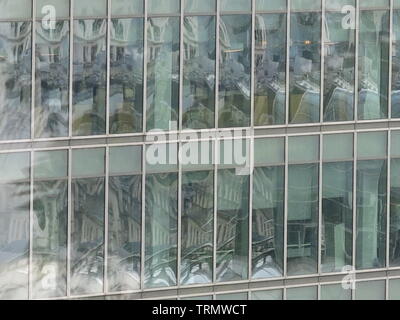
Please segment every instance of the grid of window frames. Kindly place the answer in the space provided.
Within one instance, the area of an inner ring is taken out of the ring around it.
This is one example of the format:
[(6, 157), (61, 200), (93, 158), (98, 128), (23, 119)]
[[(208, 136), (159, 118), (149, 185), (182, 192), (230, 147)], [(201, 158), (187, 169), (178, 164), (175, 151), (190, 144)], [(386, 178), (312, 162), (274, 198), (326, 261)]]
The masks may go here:
[[(400, 87), (400, 66), (397, 52), (400, 35), (400, 0), (288, 0), (11, 0), (0, 0), (0, 231), (0, 298), (27, 299), (78, 297), (143, 292), (163, 288), (189, 288), (196, 285), (231, 284), (307, 276), (340, 274), (345, 266), (354, 265), (358, 272), (400, 268), (400, 190), (397, 181), (400, 174), (400, 131), (386, 129), (355, 131), (353, 126), (330, 133), (284, 134), (279, 129), (310, 127), (314, 125), (367, 124), (385, 120), (395, 123), (400, 117), (398, 94)], [(200, 142), (210, 151), (201, 165), (178, 161), (178, 153), (190, 148), (190, 143), (173, 141), (165, 145), (110, 139), (141, 137), (149, 131), (191, 129), (200, 131), (238, 127), (278, 130), (255, 138), (252, 150), (243, 150), (244, 157), (255, 165), (249, 175), (243, 167), (230, 161), (234, 149), (245, 148), (250, 140), (213, 139)], [(260, 290), (213, 295), (214, 299), (399, 299), (399, 279), (360, 281), (352, 293), (336, 283)], [(162, 153), (172, 164), (160, 165), (149, 162), (148, 152)], [(81, 146), (69, 146), (77, 139)], [(99, 143), (95, 138), (111, 138)]]

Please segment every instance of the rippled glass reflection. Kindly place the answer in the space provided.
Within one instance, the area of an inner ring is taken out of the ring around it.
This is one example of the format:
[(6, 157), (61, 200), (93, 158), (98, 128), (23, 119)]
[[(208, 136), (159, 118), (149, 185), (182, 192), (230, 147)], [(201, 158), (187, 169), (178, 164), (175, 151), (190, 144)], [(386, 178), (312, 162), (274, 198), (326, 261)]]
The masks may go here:
[(250, 108), (251, 86), (251, 15), (223, 15), (220, 19), (220, 53), (220, 63), (219, 70), (220, 74), (219, 85), (219, 127), (247, 127), (250, 123)]
[(255, 45), (255, 113), (255, 125), (261, 126), (266, 125), (282, 124), (285, 123), (286, 95), (286, 33), (287, 15), (283, 13), (275, 13), (271, 14), (260, 14), (256, 15)]
[(54, 29), (44, 29), (42, 23), (36, 23), (36, 67), (35, 74), (36, 80), (35, 91), (35, 136), (40, 138), (68, 136), (69, 125), (69, 25), (69, 21), (56, 21)]
[(111, 19), (111, 26), (110, 63), (110, 133), (116, 134), (131, 133), (142, 131), (143, 95), (143, 27), (144, 20), (140, 18), (134, 19)]
[(155, 174), (147, 174), (146, 179), (146, 196), (145, 247), (145, 286), (150, 288), (159, 287), (166, 287), (176, 285), (177, 263), (177, 250), (178, 186), (178, 177), (177, 173), (157, 173)]
[(106, 67), (106, 46), (107, 24), (105, 19), (74, 20), (74, 54), (73, 58), (74, 62), (73, 73), (73, 135), (77, 136), (98, 135), (105, 133), (105, 114), (106, 92), (106, 80), (107, 76)]
[(218, 170), (218, 203), (217, 232), (217, 246), (216, 277), (218, 282), (243, 280), (248, 278), (248, 246), (249, 240), (248, 236), (249, 228), (249, 177), (237, 175), (235, 169)]
[(26, 139), (30, 138), (30, 122), (31, 118), (30, 114), (31, 106), (31, 64), (31, 22), (1, 22), (0, 25), (0, 140), (7, 140)]
[(180, 59), (179, 55), (180, 47), (180, 41), (179, 36), (180, 30), (179, 17), (163, 17), (161, 18), (149, 18), (147, 22), (147, 119), (147, 130), (156, 129), (161, 129), (168, 130), (172, 122), (177, 122), (179, 118), (179, 79), (180, 75), (179, 66)]
[(182, 240), (181, 283), (186, 284), (207, 283), (212, 282), (213, 271), (213, 234), (214, 190), (213, 186), (214, 182), (213, 175), (213, 171), (200, 171), (198, 172), (184, 172), (182, 179)]
[(85, 178), (73, 179), (72, 184), (72, 212), (71, 257), (71, 291), (72, 295), (93, 294), (103, 292), (104, 258), (104, 243), (105, 181), (104, 177)]
[(359, 54), (359, 93), (358, 118), (361, 120), (380, 119), (387, 118), (388, 112), (389, 50), (389, 11), (385, 10), (360, 10)]
[(215, 17), (203, 16), (185, 17), (184, 22), (184, 38), (183, 89), (183, 128), (202, 129), (214, 127), (215, 83), (215, 49), (216, 45), (215, 40)]
[(289, 116), (291, 123), (310, 123), (319, 122), (320, 118), (320, 96), (321, 66), (321, 13), (317, 12), (296, 12), (291, 14), (291, 36), (290, 59), (290, 112)]
[(284, 166), (257, 168), (254, 171), (253, 188), (253, 206), (252, 229), (252, 273), (253, 278), (261, 278), (280, 277), (283, 273), (284, 232), (283, 228), (284, 216)]
[(340, 12), (326, 12), (326, 23), (324, 24), (326, 37), (324, 45), (325, 62), (324, 67), (324, 121), (349, 121), (354, 119), (354, 96), (355, 74), (355, 29), (350, 28), (345, 28), (343, 25), (344, 14)]

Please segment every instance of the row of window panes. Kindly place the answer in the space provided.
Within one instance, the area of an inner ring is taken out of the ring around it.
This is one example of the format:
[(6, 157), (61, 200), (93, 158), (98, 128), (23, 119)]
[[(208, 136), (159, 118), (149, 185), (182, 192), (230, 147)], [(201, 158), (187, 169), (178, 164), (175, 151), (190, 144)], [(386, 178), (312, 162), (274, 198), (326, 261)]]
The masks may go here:
[[(288, 119), (289, 124), (315, 123), (320, 121), (321, 97), (323, 97), (323, 122), (353, 121), (355, 109), (359, 120), (387, 119), (389, 114), (389, 19), (389, 8), (384, 7), (360, 11), (358, 58), (356, 55), (356, 34), (351, 16), (347, 17), (338, 9), (327, 10), (322, 30), (321, 11), (293, 11), (290, 17), (290, 36), (289, 57), (287, 57), (287, 14), (283, 12), (261, 13), (255, 16), (255, 43), (252, 51), (251, 14), (223, 14), (220, 18), (218, 48), (216, 43), (216, 15), (185, 16), (183, 23), (183, 52), (180, 52), (180, 17), (148, 17), (145, 30), (143, 17), (129, 18), (111, 18), (109, 27), (106, 18), (78, 18), (73, 20), (73, 40), (70, 40), (70, 22), (66, 20), (35, 22), (35, 83), (34, 138), (46, 138), (111, 134), (127, 134), (143, 132), (143, 112), (146, 108), (146, 130), (159, 129), (168, 130), (180, 127), (194, 129), (246, 127), (251, 125), (252, 68), (254, 71), (254, 126), (284, 125)], [(31, 135), (32, 63), (32, 21), (15, 22), (0, 22), (0, 91), (4, 93), (0, 97), (0, 140), (30, 139)], [(392, 91), (392, 118), (400, 118), (399, 98), (400, 86), (400, 70), (397, 56), (400, 27), (400, 8), (393, 11)], [(219, 87), (219, 97), (215, 100), (216, 82)], [(321, 77), (322, 55), (324, 63), (323, 83)], [(108, 42), (110, 69), (107, 75)], [(180, 67), (181, 53), (183, 62), (182, 78)], [(70, 56), (70, 41), (75, 48)], [(356, 61), (358, 61), (358, 80), (356, 76)], [(68, 77), (72, 63), (72, 80)], [(356, 80), (358, 89), (357, 100), (355, 94)], [(218, 100), (218, 116), (214, 116)], [(219, 78), (215, 79), (217, 64)], [(325, 40), (321, 47), (321, 33)], [(219, 63), (215, 60), (218, 49)], [(108, 78), (110, 84), (107, 98)], [(147, 89), (144, 97), (144, 83)]]
[[(0, 249), (12, 258), (0, 263), (0, 281), (12, 281), (1, 293), (0, 297), (25, 297), (28, 273), (30, 193), (33, 192), (32, 279), (34, 297), (64, 296), (66, 291), (67, 227), (70, 208), (70, 289), (72, 295), (103, 293), (103, 278), (107, 277), (108, 293), (140, 289), (142, 280), (146, 288), (193, 284), (245, 280), (249, 278), (264, 279), (284, 276), (284, 242), (286, 225), (286, 275), (291, 276), (344, 271), (344, 267), (354, 264), (358, 270), (400, 267), (399, 234), (400, 204), (398, 180), (400, 173), (400, 131), (393, 131), (391, 137), (391, 157), (389, 173), (387, 132), (364, 132), (357, 135), (357, 160), (353, 160), (353, 133), (323, 135), (323, 148), (320, 153), (319, 136), (288, 137), (289, 153), (285, 155), (285, 138), (259, 138), (255, 140), (255, 165), (251, 187), (247, 164), (249, 145), (242, 140), (220, 142), (220, 160), (216, 176), (213, 164), (213, 143), (183, 144), (181, 148), (188, 156), (181, 155), (181, 235), (178, 234), (178, 196), (179, 180), (176, 144), (153, 144), (146, 147), (146, 176), (142, 175), (142, 146), (110, 147), (108, 171), (105, 164), (106, 148), (73, 149), (69, 163), (67, 150), (33, 152), (34, 171), (30, 173), (30, 152), (0, 153)], [(250, 192), (252, 196), (251, 272), (249, 270), (249, 207)], [(106, 220), (108, 232), (107, 275), (104, 275), (105, 225)], [(388, 179), (390, 175), (390, 235), (387, 234)], [(354, 205), (356, 210), (356, 247), (353, 255)], [(142, 259), (142, 241), (144, 241), (144, 279), (141, 279)], [(177, 254), (179, 236), (181, 257), (178, 276)], [(318, 221), (321, 195), (322, 221)], [(141, 203), (144, 178), (145, 204)], [(283, 217), (287, 197), (287, 222)], [(30, 189), (30, 175), (33, 174), (33, 190)], [(317, 268), (319, 254), (321, 258), (321, 269)], [(109, 212), (105, 218), (106, 198)], [(356, 176), (356, 194), (352, 191)], [(146, 216), (142, 222), (142, 205)], [(387, 235), (391, 245), (386, 249)], [(217, 221), (213, 220), (215, 205)], [(146, 233), (142, 237), (143, 223)]]

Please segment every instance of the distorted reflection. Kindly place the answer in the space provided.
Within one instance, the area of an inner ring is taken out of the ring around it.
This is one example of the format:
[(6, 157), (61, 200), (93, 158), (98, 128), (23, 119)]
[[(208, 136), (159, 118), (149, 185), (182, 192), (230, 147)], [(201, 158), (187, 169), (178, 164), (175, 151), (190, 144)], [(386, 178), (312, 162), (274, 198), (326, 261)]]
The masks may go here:
[(35, 75), (36, 79), (35, 94), (35, 136), (40, 138), (68, 136), (69, 98), (69, 21), (56, 21), (54, 29), (44, 29), (42, 23), (36, 23), (36, 66)]
[(251, 15), (222, 15), (220, 21), (220, 59), (219, 100), (219, 127), (247, 127), (250, 123), (250, 117), (251, 77)]
[(217, 229), (217, 245), (216, 278), (218, 282), (243, 280), (248, 278), (249, 230), (249, 176), (244, 176), (236, 175), (235, 169), (224, 169), (218, 171), (218, 206)]
[(213, 271), (213, 226), (214, 186), (213, 171), (200, 171), (196, 172), (187, 172), (183, 173), (182, 190), (182, 251), (181, 274), (181, 284), (186, 284), (207, 283), (212, 282)]
[(360, 10), (359, 58), (359, 97), (358, 116), (359, 120), (381, 119), (387, 118), (388, 112), (388, 94), (389, 52), (389, 10)]
[(185, 17), (184, 22), (184, 41), (183, 86), (183, 128), (202, 129), (214, 127), (215, 83), (215, 45), (215, 17), (202, 16), (196, 17)]
[(271, 14), (260, 14), (256, 15), (255, 45), (255, 113), (255, 125), (261, 126), (266, 125), (285, 124), (286, 95), (286, 31), (287, 15), (283, 13), (275, 13)]
[(30, 171), (30, 160), (29, 153), (17, 153), (0, 155), (0, 167), (4, 170), (0, 178), (0, 289), (0, 299), (28, 299), (28, 270), (29, 248), (29, 227), (30, 187), (29, 179)]
[(110, 69), (110, 133), (118, 134), (139, 132), (142, 131), (143, 87), (143, 26), (144, 21), (141, 17), (136, 19), (111, 19)]
[(178, 206), (178, 173), (155, 173), (146, 175), (146, 217), (145, 226), (146, 230), (145, 239), (145, 286), (151, 288), (172, 286), (176, 285), (177, 263), (177, 222), (178, 216), (177, 212)]
[(106, 49), (107, 21), (104, 19), (89, 19), (87, 20), (78, 20), (74, 21), (74, 48), (73, 89), (73, 135), (97, 135), (105, 133), (105, 125), (106, 83), (107, 72), (106, 69)]
[(340, 12), (332, 11), (325, 14), (326, 19), (324, 25), (326, 37), (324, 44), (325, 63), (324, 68), (324, 121), (349, 121), (354, 119), (354, 96), (355, 74), (355, 29), (343, 27), (343, 14)]
[(180, 26), (178, 17), (163, 17), (161, 18), (149, 18), (147, 22), (147, 125), (147, 130), (156, 129), (160, 129), (169, 130), (171, 121), (178, 121), (179, 117), (179, 79), (180, 75), (179, 68), (179, 62), (180, 58), (179, 54), (180, 44), (179, 34)]
[(321, 70), (321, 13), (317, 12), (296, 12), (291, 14), (291, 37), (290, 62), (290, 123), (310, 123), (319, 122), (320, 112), (320, 92)]
[(1, 22), (0, 25), (0, 140), (7, 140), (26, 139), (30, 138), (31, 102), (31, 76), (32, 72), (31, 67), (32, 54), (31, 45), (31, 22)]

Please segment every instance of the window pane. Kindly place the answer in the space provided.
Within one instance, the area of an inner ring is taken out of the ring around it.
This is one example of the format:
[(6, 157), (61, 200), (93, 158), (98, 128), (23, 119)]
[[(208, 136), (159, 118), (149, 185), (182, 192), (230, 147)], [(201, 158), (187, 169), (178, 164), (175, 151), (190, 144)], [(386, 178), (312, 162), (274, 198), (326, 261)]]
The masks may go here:
[[(317, 12), (299, 12), (291, 14), (291, 34), (290, 63), (290, 102), (290, 112), (289, 116), (291, 123), (310, 123), (319, 122), (320, 118), (320, 99), (321, 63), (321, 13)], [(313, 4), (316, 1), (312, 0)]]
[(352, 265), (352, 254), (353, 240), (352, 236), (353, 204), (353, 162), (333, 162), (323, 164), (322, 217), (322, 237), (323, 241), (321, 250), (322, 268), (322, 272), (340, 272), (345, 265)]
[[(392, 60), (392, 118), (400, 118), (400, 9), (393, 9), (393, 39)], [(399, 4), (396, 8), (400, 8)]]
[(142, 132), (143, 94), (143, 27), (144, 21), (141, 17), (134, 19), (111, 19), (111, 26), (110, 63), (110, 71), (111, 75), (110, 84), (110, 134), (116, 134)]
[[(72, 155), (72, 176), (75, 177), (102, 176), (105, 172), (105, 167), (104, 163), (105, 155), (105, 148), (93, 148), (91, 149), (79, 149), (73, 150)], [(90, 158), (90, 162), (86, 161)]]
[[(33, 241), (33, 298), (44, 298), (61, 297), (66, 296), (67, 263), (67, 241), (68, 207), (68, 177), (67, 175), (68, 169), (67, 165), (68, 151), (36, 152), (35, 156), (34, 168), (35, 176), (33, 194), (34, 192)], [(44, 167), (50, 169), (46, 172)], [(40, 174), (37, 175), (38, 170)]]
[(387, 199), (387, 160), (366, 160), (357, 162), (357, 214), (356, 265), (357, 269), (381, 268), (385, 266), (386, 244), (386, 221)]
[(325, 67), (324, 92), (324, 121), (349, 121), (354, 119), (354, 96), (355, 74), (355, 29), (349, 28), (344, 28), (343, 24), (344, 15), (338, 7), (339, 11), (330, 12), (326, 12), (326, 24), (325, 35), (326, 39), (324, 44), (325, 62), (324, 69)]
[[(353, 134), (330, 134), (323, 136), (323, 160), (326, 161), (352, 160), (354, 156), (354, 140)], [(340, 146), (340, 148), (337, 147)]]
[(389, 45), (389, 10), (360, 10), (359, 60), (359, 95), (358, 116), (359, 120), (379, 119), (387, 118), (388, 112), (388, 103)]
[(318, 248), (318, 191), (319, 169), (318, 164), (306, 164), (302, 165), (289, 165), (288, 190), (288, 231), (287, 235), (288, 275), (295, 275), (312, 274), (317, 272)]
[(252, 291), (251, 294), (251, 300), (283, 300), (283, 290), (281, 289), (276, 289), (276, 290), (256, 291)]
[(313, 286), (311, 287), (310, 287), (288, 288), (286, 292), (286, 300), (317, 300), (317, 287)]
[(296, 137), (289, 137), (289, 163), (313, 162), (319, 160), (319, 136), (300, 136)]
[(183, 90), (183, 128), (202, 129), (214, 127), (215, 85), (215, 17), (202, 16), (196, 17), (184, 17), (184, 46), (185, 50), (184, 54), (183, 73), (184, 77)]
[(187, 300), (185, 301), (194, 300), (200, 300), (204, 301), (213, 300), (213, 296), (209, 295), (211, 296), (203, 296), (187, 297), (179, 299), (181, 300)]
[[(26, 139), (30, 138), (31, 104), (31, 53), (31, 22), (1, 22), (0, 25), (0, 140), (9, 140)], [(8, 12), (1, 10), (0, 12)]]
[(333, 285), (322, 285), (321, 288), (321, 300), (351, 300), (352, 298), (352, 292), (351, 290), (347, 290), (342, 287), (342, 284), (335, 284)]
[(216, 277), (218, 282), (232, 281), (237, 280), (243, 280), (248, 278), (248, 254), (249, 248), (248, 244), (249, 240), (248, 236), (249, 224), (249, 176), (237, 176), (234, 169), (218, 170), (218, 210), (217, 233), (217, 273)]
[(400, 300), (400, 279), (391, 279), (393, 280), (389, 280), (389, 300)]
[(105, 19), (97, 19), (95, 20), (78, 20), (74, 21), (74, 38), (73, 101), (73, 135), (97, 135), (105, 133), (105, 113), (106, 91), (106, 45), (107, 23)]
[(216, 300), (226, 300), (224, 301), (231, 300), (239, 300), (243, 301), (248, 300), (248, 293), (230, 293), (228, 294), (222, 294), (216, 295)]
[(400, 159), (391, 159), (391, 176), (390, 211), (390, 246), (389, 259), (390, 267), (396, 267), (400, 266)]
[(185, 12), (188, 13), (212, 13), (216, 11), (216, 5), (215, 0), (185, 0)]
[(31, 18), (32, 12), (32, 1), (30, 0), (2, 0), (0, 3), (0, 19), (27, 19)]
[(143, 0), (111, 0), (111, 15), (113, 16), (120, 15), (124, 16), (125, 15), (136, 15), (143, 14)]
[(157, 0), (147, 0), (148, 2), (148, 10), (149, 14), (160, 14), (179, 13), (180, 11), (180, 1), (178, 0), (161, 0), (163, 1)]
[(35, 74), (36, 78), (35, 111), (35, 137), (42, 138), (68, 136), (69, 126), (69, 41), (69, 21), (57, 21), (55, 24), (55, 29), (44, 29), (42, 23), (36, 22), (36, 69)]
[(251, 0), (219, 0), (221, 1), (220, 8), (221, 12), (227, 11), (225, 12), (244, 11), (250, 11), (251, 9)]
[[(0, 251), (3, 258), (0, 261), (0, 299), (28, 299), (28, 270), (29, 248), (29, 221), (30, 199), (30, 184), (29, 180), (30, 164), (30, 158), (29, 153), (0, 154), (0, 168), (9, 174), (0, 177)], [(24, 173), (22, 176), (19, 172)]]
[[(70, 13), (70, 1), (66, 0), (36, 0), (36, 18), (41, 18), (45, 17), (50, 13), (52, 9), (46, 6), (51, 6), (55, 8), (56, 12), (56, 18), (64, 18), (69, 17)], [(16, 1), (14, 0), (10, 0), (14, 2)]]
[(271, 164), (284, 164), (285, 160), (285, 138), (259, 138), (254, 140), (254, 162), (256, 166), (259, 166)]
[(110, 147), (110, 161), (109, 170), (111, 175), (124, 175), (141, 173), (142, 169), (142, 146), (123, 146), (121, 147)]
[(273, 0), (275, 1), (267, 0), (256, 0), (256, 11), (269, 11), (282, 10), (286, 10), (286, 0)]
[(385, 281), (369, 281), (365, 282), (360, 282), (356, 283), (356, 292), (355, 290), (356, 296), (355, 300), (385, 300), (385, 290), (386, 284), (385, 286)]
[(284, 124), (286, 119), (286, 33), (287, 15), (284, 13), (276, 13), (272, 14), (256, 14), (255, 46), (255, 125), (260, 126), (265, 125)]
[(74, 17), (91, 17), (106, 16), (107, 12), (107, 0), (80, 0), (78, 1), (74, 1)]
[(294, 11), (307, 9), (305, 10), (316, 10), (321, 9), (321, 1), (319, 0), (292, 0), (291, 3), (291, 10)]
[(225, 128), (228, 127), (245, 127), (250, 124), (250, 120), (251, 68), (251, 15), (225, 15), (220, 18), (220, 59), (219, 100), (219, 127)]
[[(355, 9), (355, 2), (357, 0), (331, 0), (325, 3), (325, 5), (327, 10), (332, 10), (341, 11), (342, 8), (346, 6), (353, 6)], [(360, 5), (362, 6), (366, 1), (362, 1), (362, 2)], [(376, 2), (378, 1), (373, 0)]]
[(132, 175), (111, 176), (109, 179), (109, 201), (108, 212), (109, 216), (108, 253), (108, 282), (109, 290), (113, 292), (120, 291), (136, 290), (140, 288), (141, 244), (141, 219), (142, 211), (141, 207), (142, 199), (141, 193), (142, 189), (142, 174)]
[(284, 176), (284, 166), (279, 166), (275, 167), (268, 167), (258, 168), (254, 169), (253, 196), (252, 237), (252, 275), (254, 279), (261, 278), (279, 277), (283, 275), (284, 235)]
[(214, 176), (213, 171), (200, 171), (196, 172), (183, 172), (182, 177), (182, 240), (181, 284), (185, 285), (190, 284), (207, 283), (212, 282), (213, 277), (213, 228), (214, 224), (213, 220), (214, 206)]
[(179, 37), (179, 18), (173, 17), (167, 18), (149, 18), (147, 25), (148, 45), (147, 78), (147, 130), (156, 129), (169, 130), (172, 121), (177, 122), (179, 118)]
[(156, 174), (147, 174), (146, 179), (146, 201), (145, 242), (145, 284), (146, 288), (165, 287), (176, 285), (177, 261), (177, 245), (178, 191), (178, 173), (158, 173)]
[(361, 159), (367, 159), (386, 158), (388, 150), (388, 144), (387, 140), (388, 140), (387, 132), (369, 132), (365, 133), (358, 133), (358, 158)]

